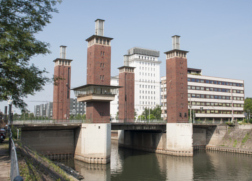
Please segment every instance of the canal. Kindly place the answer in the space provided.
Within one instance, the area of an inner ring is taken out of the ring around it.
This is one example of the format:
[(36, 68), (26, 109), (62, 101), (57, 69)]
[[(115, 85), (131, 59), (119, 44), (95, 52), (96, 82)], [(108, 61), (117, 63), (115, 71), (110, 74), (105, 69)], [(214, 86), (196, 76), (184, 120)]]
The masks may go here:
[(111, 163), (106, 165), (89, 164), (76, 160), (61, 161), (66, 165), (70, 166), (79, 172), (84, 176), (84, 180), (93, 181), (166, 181), (168, 180), (173, 181), (179, 180), (184, 181), (216, 180), (252, 180), (252, 155), (239, 154), (222, 152), (201, 150), (194, 153), (194, 157), (178, 157), (166, 155), (152, 153), (122, 148), (118, 148), (117, 141), (112, 141), (111, 150)]

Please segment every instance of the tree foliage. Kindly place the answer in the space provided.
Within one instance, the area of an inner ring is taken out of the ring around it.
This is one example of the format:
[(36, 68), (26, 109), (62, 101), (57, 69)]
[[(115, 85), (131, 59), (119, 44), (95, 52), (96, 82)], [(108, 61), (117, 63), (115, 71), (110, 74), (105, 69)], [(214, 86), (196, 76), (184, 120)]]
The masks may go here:
[(29, 62), (31, 58), (39, 54), (45, 54), (49, 53), (48, 47), (48, 43), (37, 40), (34, 35), (43, 29), (43, 27), (47, 25), (52, 17), (51, 12), (58, 12), (54, 7), (57, 1), (49, 0), (1, 0), (0, 3), (0, 72), (0, 101), (7, 100), (11, 96), (13, 100), (13, 104), (17, 107), (24, 109), (27, 105), (23, 100), (28, 95), (33, 95), (36, 91), (40, 91), (49, 79), (44, 74), (47, 70), (41, 70), (34, 65), (35, 64), (30, 65)]
[(149, 119), (149, 113), (150, 115), (150, 120), (156, 119), (159, 120), (161, 119), (161, 112), (162, 114), (161, 108), (158, 104), (154, 109), (151, 109), (145, 108), (141, 116), (138, 116), (138, 120), (139, 119), (141, 118), (142, 120), (147, 119)]
[(252, 113), (252, 98), (249, 98), (247, 97), (244, 102), (244, 111), (246, 112), (250, 111), (251, 115)]

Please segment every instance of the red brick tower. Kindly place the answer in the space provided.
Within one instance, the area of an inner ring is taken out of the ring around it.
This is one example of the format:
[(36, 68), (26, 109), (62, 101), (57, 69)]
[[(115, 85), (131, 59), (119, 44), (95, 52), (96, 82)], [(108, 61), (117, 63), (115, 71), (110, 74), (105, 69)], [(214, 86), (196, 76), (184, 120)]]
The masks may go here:
[(167, 102), (167, 123), (188, 123), (188, 103), (187, 82), (187, 61), (186, 54), (189, 52), (187, 51), (180, 50), (179, 40), (180, 36), (176, 35), (172, 36), (173, 42), (173, 50), (165, 52), (166, 56), (166, 80)]
[(119, 120), (124, 120), (124, 122), (134, 122), (134, 67), (124, 66), (121, 67), (117, 69), (119, 69), (119, 86), (123, 87), (119, 89)]
[(71, 61), (73, 60), (67, 59), (66, 58), (66, 46), (60, 46), (60, 58), (58, 58), (54, 60), (55, 64), (54, 71), (54, 78), (57, 79), (54, 86), (53, 99), (53, 119), (58, 120), (64, 120), (69, 119), (70, 105), (70, 96), (71, 76)]
[(98, 19), (95, 21), (96, 29), (96, 34), (85, 40), (88, 42), (87, 57), (87, 85), (79, 87), (73, 89), (77, 97), (77, 101), (83, 101), (87, 102), (86, 107), (86, 119), (93, 123), (110, 123), (110, 103), (114, 98), (115, 93), (115, 89), (119, 87), (110, 86), (111, 73), (111, 45), (110, 43), (113, 38), (103, 36), (104, 20)]

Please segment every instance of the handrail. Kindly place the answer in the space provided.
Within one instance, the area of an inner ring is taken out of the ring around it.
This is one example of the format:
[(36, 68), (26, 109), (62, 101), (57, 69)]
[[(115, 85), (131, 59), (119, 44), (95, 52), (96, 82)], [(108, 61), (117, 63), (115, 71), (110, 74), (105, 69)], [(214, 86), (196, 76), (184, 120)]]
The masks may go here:
[(9, 147), (11, 162), (11, 168), (10, 175), (11, 181), (23, 181), (23, 179), (20, 175), (19, 171), (18, 160), (16, 150), (15, 144), (12, 138), (12, 133), (10, 127), (8, 127), (9, 129), (9, 139), (10, 145), (9, 143), (10, 149)]

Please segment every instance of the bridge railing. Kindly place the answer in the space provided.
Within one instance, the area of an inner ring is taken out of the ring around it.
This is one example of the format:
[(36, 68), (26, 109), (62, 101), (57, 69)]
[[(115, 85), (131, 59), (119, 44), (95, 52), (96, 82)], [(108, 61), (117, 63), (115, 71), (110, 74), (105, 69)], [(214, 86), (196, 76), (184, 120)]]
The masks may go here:
[(220, 121), (214, 121), (210, 120), (200, 121), (195, 120), (193, 123), (194, 124), (210, 125), (216, 125), (225, 123), (226, 122)]
[(115, 119), (111, 120), (111, 123), (130, 123), (135, 124), (137, 123), (142, 124), (140, 123), (147, 124), (160, 124), (158, 123), (162, 124), (166, 123), (166, 120), (142, 120), (126, 119)]
[(88, 120), (15, 120), (17, 121), (13, 121), (13, 125), (31, 124), (65, 124), (63, 123), (68, 124), (81, 123), (88, 122)]

